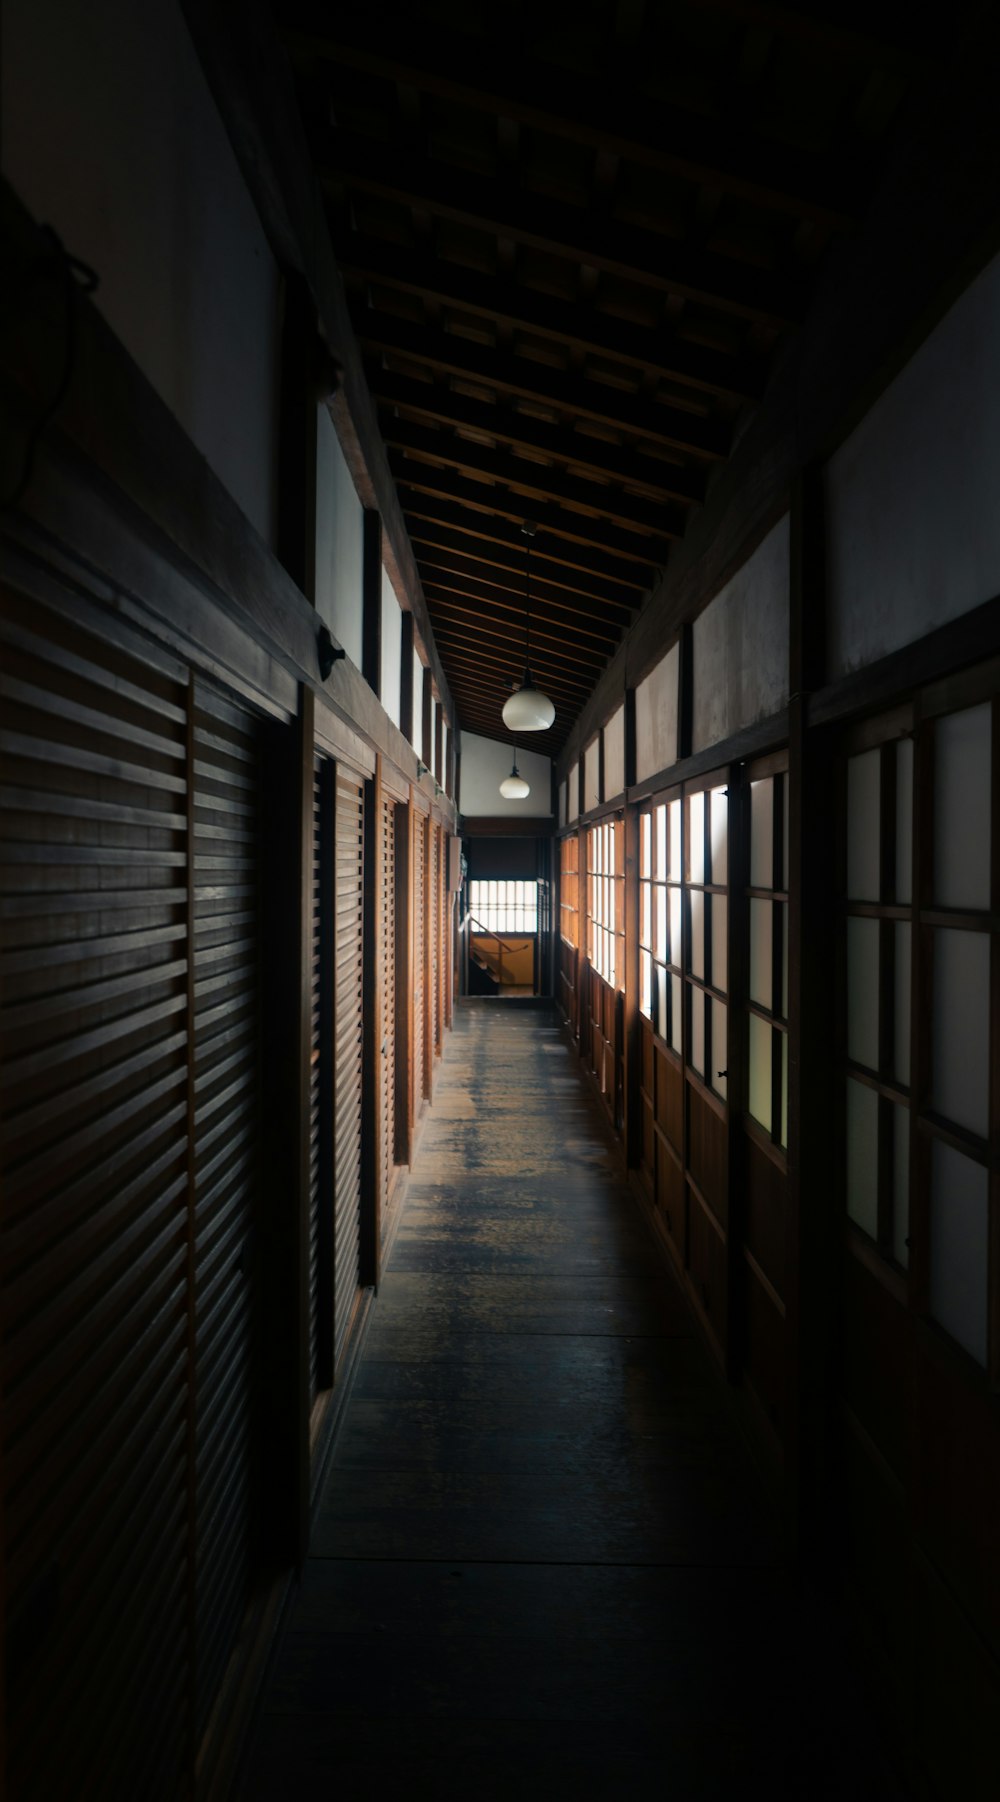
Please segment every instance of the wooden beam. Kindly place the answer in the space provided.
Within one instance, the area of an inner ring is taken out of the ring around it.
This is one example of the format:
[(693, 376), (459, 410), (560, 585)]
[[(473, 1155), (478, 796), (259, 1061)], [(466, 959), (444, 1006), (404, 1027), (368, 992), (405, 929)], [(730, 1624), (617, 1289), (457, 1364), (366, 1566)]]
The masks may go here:
[(399, 408), (450, 427), (460, 427), (490, 437), (499, 444), (536, 452), (565, 466), (645, 492), (650, 498), (697, 504), (704, 500), (705, 484), (702, 471), (644, 454), (635, 448), (523, 414), (507, 403), (488, 404), (455, 392), (443, 382), (413, 380), (377, 367), (368, 370), (371, 392), (382, 407)]
[[(502, 614), (492, 611), (484, 613), (474, 605), (462, 606), (461, 600), (445, 595), (434, 600), (435, 623), (443, 645), (445, 633), (466, 635), (470, 648), (477, 639), (491, 646), (509, 646), (512, 660), (523, 665), (524, 645), (523, 618), (514, 613)], [(545, 658), (556, 660), (555, 667), (564, 667), (568, 673), (576, 671), (594, 681), (603, 669), (615, 644), (592, 643), (566, 646), (566, 632), (550, 631), (541, 626), (531, 634), (531, 664), (540, 670)]]
[(345, 271), (363, 279), (440, 305), (557, 342), (581, 354), (608, 360), (717, 396), (743, 401), (759, 398), (766, 384), (766, 359), (727, 352), (682, 334), (663, 320), (651, 325), (617, 316), (587, 302), (558, 299), (514, 279), (480, 273), (414, 246), (404, 247), (350, 231), (339, 238), (339, 256)]
[(287, 38), (296, 59), (354, 69), (575, 143), (638, 166), (729, 193), (752, 204), (838, 228), (849, 228), (857, 214), (857, 198), (839, 173), (815, 153), (803, 152), (792, 158), (773, 145), (674, 103), (665, 108), (637, 100), (634, 65), (630, 87), (607, 71), (591, 76), (531, 58), (520, 41), (508, 51), (491, 35), (488, 51), (482, 41), (454, 31), (436, 30), (427, 18), (399, 11), (374, 39), (365, 14), (350, 15), (340, 8), (331, 25), (329, 12), (318, 14), (319, 30), (291, 29)]
[[(412, 543), (434, 543), (451, 546), (471, 558), (488, 562), (499, 568), (512, 567), (518, 556), (523, 560), (523, 531), (504, 517), (427, 494), (400, 483), (399, 493)], [(535, 565), (554, 585), (567, 585), (578, 578), (589, 593), (589, 584), (595, 580), (605, 583), (630, 606), (636, 606), (649, 585), (652, 569), (604, 555), (595, 547), (577, 547), (553, 534), (540, 539), (537, 533), (531, 549)]]
[(382, 428), (388, 444), (423, 458), (431, 458), (466, 475), (473, 472), (522, 490), (533, 498), (588, 510), (591, 514), (610, 519), (623, 530), (659, 536), (668, 528), (681, 535), (681, 517), (676, 508), (636, 495), (626, 494), (613, 486), (564, 473), (556, 468), (501, 450), (490, 449), (448, 431), (419, 426), (399, 417), (383, 415)]
[(456, 333), (406, 321), (382, 310), (369, 309), (358, 332), (361, 345), (395, 357), (404, 357), (470, 383), (481, 383), (499, 392), (521, 396), (580, 418), (586, 418), (649, 441), (713, 459), (726, 457), (732, 432), (728, 422), (643, 397), (604, 381), (589, 379), (584, 371), (557, 369), (545, 362), (480, 344)]
[[(449, 546), (415, 536), (414, 543), (421, 566), (429, 581), (438, 579), (443, 573), (469, 580), (486, 598), (506, 596), (524, 612), (524, 567), (497, 565), (487, 558), (476, 558)], [(602, 637), (615, 640), (634, 617), (635, 609), (611, 597), (575, 589), (568, 583), (557, 584), (537, 578), (533, 567), (531, 579), (531, 597), (532, 615), (552, 609), (594, 623)], [(439, 572), (437, 578), (429, 576), (431, 570)]]
[[(523, 649), (519, 652), (515, 644), (508, 655), (502, 645), (486, 634), (470, 638), (463, 627), (451, 629), (442, 623), (442, 653), (453, 671), (464, 669), (474, 676), (479, 672), (495, 671), (504, 683), (507, 695), (518, 685), (523, 667)], [(539, 684), (554, 697), (576, 695), (581, 702), (590, 691), (591, 682), (585, 673), (572, 671), (552, 661), (550, 653), (543, 647), (532, 658), (532, 670)]]
[[(593, 212), (560, 204), (528, 190), (440, 161), (423, 158), (406, 144), (387, 142), (345, 131), (331, 130), (319, 142), (317, 152), (321, 182), (334, 197), (344, 190), (367, 193), (562, 258), (636, 284), (685, 299), (780, 330), (800, 320), (806, 297), (804, 280), (757, 267)], [(409, 252), (400, 245), (399, 256), (404, 262)]]
[(455, 511), (449, 515), (457, 525), (462, 511), (474, 522), (468, 529), (481, 530), (485, 521), (505, 522), (516, 527), (515, 541), (520, 541), (522, 523), (529, 515), (546, 547), (542, 553), (575, 568), (581, 551), (589, 558), (593, 550), (631, 565), (636, 577), (646, 589), (653, 569), (666, 562), (671, 541), (680, 536), (680, 530), (665, 529), (659, 536), (643, 534), (638, 540), (630, 531), (570, 510), (556, 503), (549, 504), (534, 498), (527, 507), (524, 496), (510, 492), (504, 483), (464, 478), (455, 470), (411, 460), (394, 451), (389, 457), (400, 489), (410, 506), (412, 495), (418, 495), (437, 512), (442, 502)]

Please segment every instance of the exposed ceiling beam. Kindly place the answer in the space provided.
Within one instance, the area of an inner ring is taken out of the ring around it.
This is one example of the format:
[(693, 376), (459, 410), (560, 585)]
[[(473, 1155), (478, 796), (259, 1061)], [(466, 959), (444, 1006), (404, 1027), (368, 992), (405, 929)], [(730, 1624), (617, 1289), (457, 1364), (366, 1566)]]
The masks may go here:
[(482, 521), (482, 509), (488, 509), (487, 517), (519, 528), (527, 516), (533, 520), (548, 554), (558, 561), (565, 545), (567, 566), (574, 567), (581, 551), (588, 558), (594, 548), (631, 565), (645, 588), (649, 586), (651, 572), (667, 561), (670, 540), (680, 537), (682, 521), (665, 523), (660, 534), (636, 538), (631, 532), (555, 505), (509, 492), (505, 484), (465, 478), (451, 468), (422, 463), (390, 451), (390, 462), (401, 494), (422, 496), (436, 511), (443, 503)]
[(638, 397), (605, 382), (589, 380), (582, 374), (554, 369), (549, 364), (486, 347), (452, 333), (410, 323), (387, 313), (371, 310), (362, 317), (360, 339), (365, 345), (384, 354), (403, 357), (465, 381), (521, 397), (655, 443), (720, 461), (728, 455), (731, 433), (730, 423), (704, 417), (694, 412)]
[(780, 329), (797, 322), (803, 314), (806, 296), (803, 282), (790, 274), (778, 274), (594, 212), (553, 201), (528, 189), (420, 156), (410, 147), (342, 131), (330, 131), (320, 149), (320, 177), (334, 194), (344, 186), (454, 221), (615, 276)]
[[(474, 576), (521, 598), (523, 604), (526, 564), (523, 538), (520, 557), (515, 550), (508, 552), (498, 547), (474, 546), (475, 542), (410, 519), (409, 534), (420, 568), (445, 567)], [(639, 597), (601, 579), (561, 572), (557, 566), (541, 563), (535, 554), (535, 542), (531, 541), (530, 596), (563, 608), (572, 613), (628, 624), (632, 620)]]
[(456, 393), (443, 382), (423, 382), (381, 369), (369, 369), (369, 386), (379, 405), (401, 409), (451, 427), (460, 427), (493, 439), (499, 444), (539, 453), (574, 471), (584, 472), (645, 492), (651, 499), (701, 503), (706, 486), (700, 469), (691, 469), (655, 457), (645, 457), (637, 450), (561, 425), (554, 425), (517, 411), (510, 404), (487, 404)]
[[(516, 675), (523, 666), (524, 634), (522, 618), (462, 605), (459, 595), (449, 607), (448, 597), (435, 590), (435, 631), (460, 634), (470, 650), (478, 656), (480, 649), (507, 656)], [(588, 655), (581, 641), (569, 655), (565, 647), (565, 638), (541, 628), (532, 631), (530, 645), (532, 665), (557, 669), (566, 680), (577, 679), (592, 686), (606, 665), (616, 645), (597, 647)]]
[[(613, 486), (583, 479), (506, 451), (492, 450), (449, 432), (420, 426), (385, 413), (381, 417), (382, 434), (387, 444), (437, 461), (465, 473), (474, 472), (519, 488), (534, 499), (555, 501), (565, 505), (585, 508), (627, 530), (661, 535), (667, 530), (681, 536), (681, 517), (678, 509), (625, 493)], [(642, 556), (641, 544), (636, 546), (636, 554)], [(412, 479), (408, 469), (404, 479)]]
[[(456, 678), (461, 670), (474, 682), (490, 673), (506, 697), (519, 685), (524, 663), (513, 651), (506, 656), (501, 647), (490, 648), (489, 643), (471, 645), (464, 629), (453, 631), (445, 625), (443, 629), (442, 654), (450, 671), (454, 670)], [(591, 675), (571, 676), (565, 668), (547, 661), (543, 655), (532, 658), (532, 674), (539, 686), (558, 704), (579, 709), (592, 693), (595, 678)]]
[[(411, 538), (451, 545), (465, 554), (493, 563), (495, 567), (513, 568), (516, 557), (524, 555), (524, 538), (520, 527), (502, 516), (421, 492), (400, 483), (399, 494)], [(540, 536), (537, 531), (532, 542), (533, 566), (554, 582), (570, 584), (578, 577), (585, 591), (595, 578), (609, 584), (618, 597), (634, 607), (650, 586), (653, 570), (604, 554), (593, 546), (578, 546), (549, 532)]]
[[(442, 611), (462, 612), (471, 620), (485, 621), (524, 637), (524, 604), (458, 572), (437, 571), (427, 567), (425, 574), (428, 586), (433, 592), (435, 626)], [(569, 661), (593, 662), (604, 660), (613, 653), (620, 641), (624, 628), (600, 631), (593, 621), (581, 621), (578, 629), (563, 615), (532, 608), (530, 637), (558, 648)]]
[(483, 42), (460, 32), (440, 30), (413, 8), (393, 12), (389, 19), (373, 23), (370, 14), (338, 8), (331, 23), (328, 11), (309, 10), (319, 21), (319, 30), (291, 29), (287, 40), (295, 60), (305, 58), (352, 69), (580, 144), (639, 166), (727, 192), (753, 204), (837, 228), (850, 227), (858, 215), (857, 201), (839, 172), (808, 151), (791, 159), (779, 148), (732, 128), (722, 117), (709, 118), (681, 106), (657, 107), (652, 99), (636, 102), (635, 83), (643, 81), (641, 63), (634, 63), (631, 92), (607, 70), (593, 77), (529, 58), (521, 47), (506, 49), (494, 39), (485, 55)]

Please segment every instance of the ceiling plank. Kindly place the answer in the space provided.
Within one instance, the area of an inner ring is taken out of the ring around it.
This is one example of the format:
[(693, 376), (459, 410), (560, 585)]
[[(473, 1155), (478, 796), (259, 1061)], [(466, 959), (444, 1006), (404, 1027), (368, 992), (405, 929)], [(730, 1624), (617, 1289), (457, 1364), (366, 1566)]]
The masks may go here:
[[(428, 582), (434, 596), (433, 613), (435, 628), (439, 620), (461, 616), (472, 623), (477, 622), (520, 641), (524, 639), (524, 608), (489, 593), (479, 594), (474, 586), (444, 572), (439, 577), (428, 571)], [(621, 641), (621, 632), (600, 634), (580, 628), (572, 637), (564, 620), (545, 613), (531, 613), (531, 642), (542, 643), (571, 662), (602, 666)]]
[[(512, 568), (517, 557), (525, 555), (522, 529), (505, 518), (459, 503), (452, 503), (400, 484), (399, 495), (411, 538), (450, 546), (464, 554), (490, 563), (499, 568)], [(621, 600), (635, 607), (651, 585), (652, 569), (602, 554), (596, 547), (576, 547), (550, 533), (540, 536), (537, 531), (532, 541), (532, 557), (542, 576), (568, 586), (578, 578), (586, 591), (593, 580), (608, 583)], [(573, 572), (572, 577), (562, 575), (563, 570)]]
[(336, 195), (344, 186), (466, 225), (629, 281), (751, 319), (778, 330), (798, 322), (806, 307), (803, 281), (703, 249), (698, 245), (551, 200), (533, 191), (416, 154), (412, 147), (331, 129), (319, 146), (320, 179)]
[(666, 323), (650, 327), (599, 309), (596, 305), (555, 297), (499, 274), (486, 275), (418, 248), (398, 245), (355, 232), (338, 232), (338, 259), (346, 272), (450, 308), (547, 338), (586, 354), (605, 358), (714, 395), (742, 400), (759, 399), (766, 381), (766, 365), (763, 358), (733, 354), (682, 336)]
[[(840, 174), (814, 152), (790, 158), (779, 148), (681, 105), (658, 109), (651, 100), (637, 106), (635, 80), (630, 88), (605, 72), (592, 76), (529, 58), (521, 46), (510, 52), (494, 39), (485, 55), (482, 41), (454, 31), (436, 30), (426, 17), (402, 10), (378, 25), (374, 39), (370, 15), (338, 8), (332, 28), (292, 29), (286, 37), (295, 60), (316, 60), (404, 84), (416, 90), (589, 147), (633, 164), (730, 193), (750, 203), (837, 229), (849, 229), (858, 219), (858, 200)], [(631, 70), (641, 84), (641, 66)]]
[[(435, 605), (435, 631), (442, 631), (450, 643), (452, 634), (458, 633), (477, 656), (481, 649), (507, 657), (516, 675), (523, 667), (524, 645), (523, 619), (509, 616), (505, 619), (494, 613), (488, 614), (458, 605), (450, 610), (437, 595)], [(531, 634), (530, 661), (540, 669), (544, 667), (555, 673), (553, 679), (582, 681), (593, 685), (606, 666), (615, 645), (598, 648), (589, 656), (581, 644), (570, 655), (565, 649), (565, 637), (553, 636), (542, 629)]]
[(381, 406), (398, 407), (448, 426), (461, 427), (493, 438), (501, 444), (537, 452), (577, 471), (583, 471), (646, 491), (651, 498), (687, 503), (704, 501), (705, 484), (702, 472), (647, 457), (630, 447), (619, 445), (524, 415), (508, 405), (483, 403), (456, 393), (443, 383), (421, 382), (381, 369), (369, 369), (369, 387)]
[(505, 484), (464, 478), (453, 469), (415, 461), (390, 450), (390, 461), (401, 495), (419, 496), (436, 510), (443, 504), (470, 515), (474, 521), (493, 520), (519, 529), (526, 516), (531, 516), (548, 554), (572, 567), (581, 551), (588, 557), (595, 549), (630, 565), (641, 577), (644, 589), (649, 585), (650, 574), (667, 561), (670, 539), (679, 537), (681, 532), (664, 528), (661, 534), (638, 538), (606, 521), (571, 512), (557, 504), (547, 505), (537, 498), (526, 504), (526, 497), (509, 492)]
[[(420, 567), (448, 568), (477, 577), (524, 599), (526, 566), (523, 538), (520, 553), (482, 547), (475, 552), (468, 541), (414, 520), (409, 523), (410, 536)], [(540, 564), (532, 539), (530, 580), (531, 598), (544, 599), (571, 612), (589, 614), (610, 620), (616, 618), (626, 625), (633, 619), (638, 599), (632, 592), (624, 594), (616, 584), (592, 577), (570, 576), (568, 572), (559, 579), (558, 566)]]
[[(680, 536), (678, 510), (641, 497), (623, 493), (620, 489), (571, 475), (506, 451), (492, 450), (449, 432), (421, 426), (388, 414), (381, 415), (381, 429), (387, 445), (431, 459), (464, 473), (477, 473), (518, 488), (534, 498), (584, 508), (598, 516), (608, 518), (627, 531), (662, 535), (669, 524), (675, 536)], [(642, 556), (641, 546), (637, 545), (637, 555)]]
[(577, 371), (560, 371), (548, 364), (481, 345), (465, 337), (402, 320), (393, 315), (370, 309), (359, 323), (361, 343), (384, 354), (402, 356), (468, 382), (482, 383), (500, 392), (517, 395), (656, 443), (716, 460), (728, 456), (731, 434), (730, 424), (636, 396), (605, 382), (590, 380)]

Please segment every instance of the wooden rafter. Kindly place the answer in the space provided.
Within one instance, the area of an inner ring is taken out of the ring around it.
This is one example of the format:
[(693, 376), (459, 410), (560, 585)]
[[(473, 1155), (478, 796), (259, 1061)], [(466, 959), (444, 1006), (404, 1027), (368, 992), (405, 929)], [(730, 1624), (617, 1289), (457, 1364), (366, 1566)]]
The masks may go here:
[(417, 461), (392, 453), (390, 461), (401, 495), (419, 495), (437, 511), (442, 503), (455, 507), (454, 520), (463, 512), (478, 517), (484, 507), (498, 520), (519, 526), (528, 514), (544, 535), (545, 554), (565, 562), (567, 567), (577, 567), (581, 553), (589, 557), (592, 548), (602, 551), (622, 563), (631, 564), (636, 581), (644, 589), (648, 587), (651, 570), (666, 561), (670, 540), (680, 535), (673, 520), (663, 522), (660, 534), (638, 537), (601, 519), (577, 513), (537, 497), (526, 504), (526, 496), (512, 492), (503, 483), (466, 479), (445, 467)]
[[(525, 558), (514, 551), (477, 544), (413, 520), (409, 526), (411, 539), (421, 568), (448, 568), (478, 577), (512, 593), (523, 593), (525, 578)], [(632, 619), (637, 596), (604, 579), (571, 574), (538, 559), (532, 543), (530, 586), (532, 595), (544, 598), (583, 619), (592, 616), (606, 620), (613, 631)]]
[[(493, 563), (495, 567), (514, 568), (518, 557), (523, 558), (523, 536), (520, 529), (503, 515), (461, 503), (456, 504), (400, 484), (399, 497), (407, 519), (411, 540), (444, 544), (476, 559)], [(635, 606), (649, 586), (652, 570), (603, 553), (595, 546), (578, 546), (551, 534), (535, 539), (532, 546), (533, 568), (556, 583), (579, 580), (585, 592), (593, 579), (608, 583), (619, 597)]]

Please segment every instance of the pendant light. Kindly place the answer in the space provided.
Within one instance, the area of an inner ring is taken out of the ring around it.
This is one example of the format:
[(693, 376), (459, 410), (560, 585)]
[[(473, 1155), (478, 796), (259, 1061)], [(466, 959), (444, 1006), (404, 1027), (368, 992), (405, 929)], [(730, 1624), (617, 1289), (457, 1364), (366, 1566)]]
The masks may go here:
[(530, 627), (530, 545), (535, 529), (531, 523), (525, 522), (522, 528), (526, 541), (525, 590), (525, 665), (521, 685), (505, 702), (502, 712), (503, 721), (509, 730), (516, 732), (545, 730), (551, 726), (555, 717), (555, 707), (551, 700), (535, 686), (530, 670), (529, 649)]
[(518, 800), (526, 798), (530, 793), (530, 785), (518, 772), (515, 753), (512, 770), (510, 774), (501, 781), (500, 792), (505, 799)]

